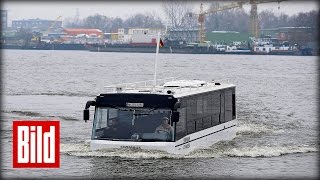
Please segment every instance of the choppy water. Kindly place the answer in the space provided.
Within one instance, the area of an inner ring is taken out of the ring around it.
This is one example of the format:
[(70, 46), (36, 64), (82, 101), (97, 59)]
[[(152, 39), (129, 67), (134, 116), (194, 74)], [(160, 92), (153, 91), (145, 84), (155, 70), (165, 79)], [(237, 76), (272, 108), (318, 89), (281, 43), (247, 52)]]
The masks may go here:
[[(82, 111), (87, 100), (93, 99), (97, 94), (103, 92), (103, 86), (126, 82), (149, 80), (153, 79), (154, 63), (154, 54), (130, 53), (100, 53), (81, 51), (38, 51), (4, 50), (2, 57), (2, 75), (1, 150), (1, 173), (3, 177), (10, 177), (103, 178), (125, 178), (132, 177), (158, 179), (163, 178), (247, 178), (291, 178), (304, 177), (313, 178), (318, 177), (319, 146), (318, 135), (318, 105), (319, 101), (318, 90), (318, 57), (284, 56), (222, 55), (194, 55), (160, 54), (158, 65), (158, 78), (177, 77), (192, 79), (214, 80), (234, 83), (237, 87), (237, 114), (239, 122), (237, 136), (233, 141), (219, 143), (209, 148), (196, 151), (184, 156), (152, 151), (129, 151), (125, 150), (90, 151), (89, 142), (92, 124), (82, 122)], [(59, 119), (61, 124), (61, 169), (12, 169), (12, 119)]]

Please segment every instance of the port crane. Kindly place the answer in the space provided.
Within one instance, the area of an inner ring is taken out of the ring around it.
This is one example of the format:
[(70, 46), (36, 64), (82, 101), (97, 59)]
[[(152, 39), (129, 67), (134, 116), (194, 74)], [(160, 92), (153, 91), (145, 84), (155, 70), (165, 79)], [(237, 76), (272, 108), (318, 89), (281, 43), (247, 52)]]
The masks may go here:
[[(222, 6), (204, 11), (203, 8), (203, 4), (200, 5), (200, 11), (198, 15), (199, 29), (199, 43), (203, 43), (205, 39), (205, 26), (204, 28), (205, 15), (212, 13), (215, 13), (221, 11), (237, 8), (242, 8), (244, 4), (248, 3), (251, 4), (250, 18), (249, 27), (250, 25), (249, 30), (252, 36), (253, 36), (258, 39), (258, 32), (259, 34), (258, 25), (258, 21), (257, 4), (274, 2), (278, 2), (279, 3), (285, 0), (242, 0)], [(189, 14), (192, 15), (192, 13)]]
[[(258, 4), (274, 2), (278, 2), (278, 4), (282, 1), (286, 1), (284, 0), (249, 0), (250, 5), (251, 3), (250, 17), (249, 26), (249, 30), (251, 34), (254, 38), (258, 38), (259, 34), (258, 22), (259, 22), (258, 18), (257, 5)], [(280, 7), (279, 5), (278, 9)]]
[(59, 16), (53, 21), (52, 21), (49, 27), (43, 35), (44, 36), (48, 36), (48, 35), (50, 31), (55, 25), (62, 17), (63, 16)]

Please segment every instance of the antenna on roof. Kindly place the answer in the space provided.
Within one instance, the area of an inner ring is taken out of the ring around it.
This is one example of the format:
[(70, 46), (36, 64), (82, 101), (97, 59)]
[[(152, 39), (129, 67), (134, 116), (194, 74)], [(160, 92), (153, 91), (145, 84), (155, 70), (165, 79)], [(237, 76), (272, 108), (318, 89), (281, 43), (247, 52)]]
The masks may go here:
[(80, 15), (79, 8), (76, 8), (76, 14), (75, 16), (76, 20), (76, 24), (77, 22), (78, 24)]
[(159, 53), (160, 37), (160, 30), (157, 35), (157, 41), (156, 52), (155, 59), (154, 74), (154, 83), (153, 87), (154, 85), (154, 89), (155, 91), (156, 83), (157, 68), (158, 55)]

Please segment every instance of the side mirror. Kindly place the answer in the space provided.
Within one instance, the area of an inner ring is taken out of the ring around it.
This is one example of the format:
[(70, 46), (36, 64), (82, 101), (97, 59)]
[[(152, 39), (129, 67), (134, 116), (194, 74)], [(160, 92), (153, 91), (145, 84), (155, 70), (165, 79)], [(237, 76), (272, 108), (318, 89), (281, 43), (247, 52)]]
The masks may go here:
[(180, 109), (181, 103), (180, 102), (176, 102), (174, 105), (174, 108), (175, 112), (179, 107)]
[(85, 122), (88, 120), (89, 120), (89, 109), (85, 109), (83, 112), (83, 118)]
[(172, 122), (179, 122), (179, 118), (180, 112), (174, 111), (172, 114)]

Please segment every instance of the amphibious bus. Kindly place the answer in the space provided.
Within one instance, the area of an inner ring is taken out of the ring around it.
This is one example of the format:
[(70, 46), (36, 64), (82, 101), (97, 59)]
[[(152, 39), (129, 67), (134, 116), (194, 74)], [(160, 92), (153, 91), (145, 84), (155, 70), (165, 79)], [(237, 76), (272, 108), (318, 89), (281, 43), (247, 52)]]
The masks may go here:
[[(208, 147), (219, 141), (225, 141), (233, 139), (236, 135), (236, 106), (235, 85), (215, 82), (207, 82), (199, 80), (164, 80), (161, 85), (155, 86), (148, 86), (147, 82), (139, 83), (130, 83), (112, 86), (107, 87), (107, 93), (100, 94), (92, 101), (87, 101), (84, 112), (84, 121), (89, 120), (89, 106), (95, 106), (90, 146), (92, 150), (122, 148), (136, 149), (157, 150), (164, 151), (175, 154), (186, 154), (196, 149)], [(155, 130), (161, 123), (161, 121), (166, 116), (173, 132), (172, 134)], [(114, 128), (113, 119), (117, 119), (117, 124), (119, 128)]]

